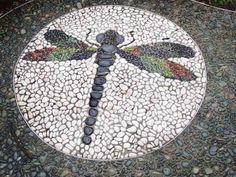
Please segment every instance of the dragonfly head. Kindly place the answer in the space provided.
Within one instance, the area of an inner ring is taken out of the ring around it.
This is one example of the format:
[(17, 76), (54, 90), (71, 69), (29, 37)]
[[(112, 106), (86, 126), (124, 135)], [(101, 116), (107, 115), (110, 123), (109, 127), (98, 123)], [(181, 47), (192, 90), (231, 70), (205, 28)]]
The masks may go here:
[(124, 42), (124, 37), (117, 32), (113, 30), (109, 30), (104, 33), (101, 33), (96, 36), (96, 38), (97, 42), (101, 44), (102, 45), (111, 45), (116, 46)]

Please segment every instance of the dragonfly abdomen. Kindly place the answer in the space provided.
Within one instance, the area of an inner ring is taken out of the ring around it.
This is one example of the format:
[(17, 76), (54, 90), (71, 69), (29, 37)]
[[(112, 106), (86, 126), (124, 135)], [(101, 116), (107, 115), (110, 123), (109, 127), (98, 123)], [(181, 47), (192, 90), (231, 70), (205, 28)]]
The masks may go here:
[(91, 135), (93, 134), (94, 130), (94, 126), (97, 120), (98, 112), (98, 105), (103, 95), (104, 85), (106, 82), (106, 75), (110, 72), (109, 67), (113, 65), (115, 60), (115, 56), (114, 51), (112, 53), (109, 49), (109, 51), (107, 51), (102, 48), (103, 49), (98, 50), (98, 52), (96, 58), (96, 62), (98, 65), (96, 72), (96, 76), (95, 76), (92, 88), (92, 92), (90, 94), (88, 116), (85, 121), (84, 132), (84, 134), (82, 138), (82, 142), (87, 145), (89, 145), (92, 141)]

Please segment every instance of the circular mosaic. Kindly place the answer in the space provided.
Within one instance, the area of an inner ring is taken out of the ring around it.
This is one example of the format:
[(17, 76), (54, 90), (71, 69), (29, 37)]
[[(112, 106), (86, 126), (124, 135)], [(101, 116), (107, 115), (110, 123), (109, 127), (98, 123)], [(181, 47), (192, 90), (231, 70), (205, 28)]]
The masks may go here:
[(42, 140), (58, 150), (64, 153), (82, 158), (108, 160), (128, 158), (139, 156), (160, 148), (172, 140), (182, 132), (196, 114), (204, 97), (206, 82), (206, 73), (204, 61), (199, 48), (189, 35), (179, 27), (163, 17), (153, 13), (130, 7), (120, 6), (95, 6), (70, 13), (55, 20), (48, 25), (37, 34), (26, 47), (22, 53), (16, 65), (14, 76), (14, 86), (18, 107), (28, 125)]

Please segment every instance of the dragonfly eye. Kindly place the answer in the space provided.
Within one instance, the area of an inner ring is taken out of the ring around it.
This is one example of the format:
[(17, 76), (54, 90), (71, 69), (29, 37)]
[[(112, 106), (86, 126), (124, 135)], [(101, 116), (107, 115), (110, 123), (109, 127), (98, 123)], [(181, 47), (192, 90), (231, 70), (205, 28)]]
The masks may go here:
[(103, 33), (101, 33), (96, 36), (96, 40), (99, 44), (100, 43), (105, 39), (105, 34)]
[(117, 43), (120, 44), (124, 42), (124, 37), (122, 35), (118, 35), (116, 38)]

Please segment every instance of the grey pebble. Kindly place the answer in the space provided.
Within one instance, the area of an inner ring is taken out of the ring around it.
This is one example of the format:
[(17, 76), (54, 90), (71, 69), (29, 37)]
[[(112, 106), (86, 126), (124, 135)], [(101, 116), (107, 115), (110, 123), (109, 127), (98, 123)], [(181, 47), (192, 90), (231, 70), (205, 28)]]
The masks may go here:
[(171, 174), (171, 169), (167, 167), (166, 166), (163, 170), (164, 175), (166, 176), (170, 176)]
[(93, 108), (90, 108), (89, 111), (89, 115), (93, 117), (96, 117), (98, 114), (98, 110)]
[(85, 135), (91, 135), (94, 131), (95, 130), (91, 127), (86, 126), (85, 128), (84, 126), (84, 131)]

